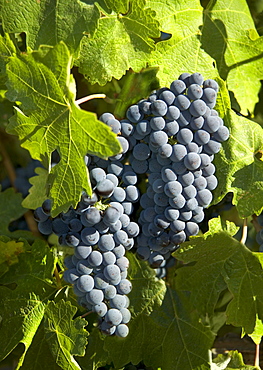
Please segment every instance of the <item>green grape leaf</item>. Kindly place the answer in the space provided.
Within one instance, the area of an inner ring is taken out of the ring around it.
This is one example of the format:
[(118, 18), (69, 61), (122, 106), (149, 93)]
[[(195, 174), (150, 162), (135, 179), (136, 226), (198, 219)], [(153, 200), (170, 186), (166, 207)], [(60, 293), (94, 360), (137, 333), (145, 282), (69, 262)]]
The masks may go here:
[[(121, 368), (129, 362), (136, 364), (143, 360), (146, 366), (160, 367), (164, 370), (177, 369), (195, 369), (200, 365), (208, 363), (208, 351), (213, 341), (213, 336), (209, 329), (202, 325), (196, 312), (193, 308), (188, 297), (166, 286), (164, 282), (157, 279), (145, 262), (136, 261), (136, 257), (130, 255), (131, 266), (129, 279), (133, 282), (133, 289), (129, 296), (131, 306), (132, 318), (129, 324), (129, 334), (126, 338), (106, 337), (96, 329), (92, 330), (85, 356), (78, 360), (83, 370), (91, 370), (112, 362), (115, 369)], [(155, 281), (159, 289), (154, 286)], [(149, 309), (150, 303), (153, 308)]]
[(219, 180), (219, 184), (217, 188), (214, 192), (214, 203), (218, 202), (229, 192), (233, 192), (233, 204), (237, 206), (237, 209), (241, 218), (248, 217), (254, 213), (261, 214), (263, 207), (263, 162), (261, 158), (263, 151), (263, 130), (260, 125), (237, 114), (230, 110), (230, 101), (226, 87), (222, 80), (218, 80), (220, 87), (217, 104), (216, 108), (221, 118), (223, 118), (230, 131), (230, 137), (227, 142), (222, 143), (222, 149), (215, 157), (214, 163), (216, 167), (216, 174)]
[(17, 242), (13, 240), (12, 240), (8, 242), (4, 242), (0, 240), (0, 277), (8, 271), (10, 266), (16, 263), (18, 263), (18, 257), (21, 253), (25, 252), (24, 247), (24, 243), (22, 242)]
[(121, 13), (124, 14), (128, 12), (129, 8), (129, 1), (127, 0), (99, 0), (98, 3), (103, 7), (113, 11), (117, 13)]
[(2, 25), (5, 32), (12, 33), (18, 33), (25, 32), (27, 45), (34, 50), (38, 49), (40, 45), (56, 45), (59, 41), (64, 41), (71, 52), (76, 52), (84, 33), (89, 35), (94, 33), (99, 16), (99, 11), (95, 4), (89, 4), (83, 1), (75, 0), (70, 1), (64, 0), (57, 2), (50, 0), (39, 1), (31, 0), (21, 3), (12, 0), (4, 4), (1, 14), (2, 20)]
[(22, 205), (26, 208), (31, 209), (35, 209), (41, 206), (42, 204), (46, 199), (47, 189), (42, 185), (47, 183), (48, 175), (48, 171), (43, 168), (39, 167), (35, 169), (36, 176), (31, 177), (29, 181), (30, 182), (32, 186), (29, 190), (29, 193), (27, 197), (23, 200)]
[(237, 351), (230, 351), (226, 354), (220, 354), (214, 359), (212, 364), (211, 365), (211, 370), (232, 370), (236, 369), (241, 370), (260, 370), (260, 368), (256, 366), (249, 365), (245, 365), (244, 363), (242, 354)]
[(257, 315), (261, 320), (263, 317), (263, 293), (261, 289), (261, 283), (263, 283), (262, 267), (256, 255), (255, 255), (241, 243), (232, 237), (225, 231), (218, 231), (213, 234), (208, 233), (205, 238), (201, 237), (196, 237), (185, 243), (174, 255), (178, 259), (189, 265), (177, 270), (177, 275), (175, 281), (176, 286), (180, 289), (191, 292), (191, 300), (200, 313), (206, 315), (212, 315), (221, 292), (227, 288), (231, 293), (233, 298), (228, 305), (226, 311), (227, 323), (236, 326), (243, 327), (246, 333), (252, 333), (254, 329)]
[(60, 162), (51, 168), (46, 185), (50, 189), (48, 195), (53, 201), (52, 215), (55, 216), (59, 213), (68, 209), (71, 205), (76, 206), (83, 190), (91, 194), (91, 187), (86, 166), (83, 157), (88, 153), (102, 157), (106, 157), (117, 154), (122, 149), (111, 129), (103, 123), (97, 120), (95, 114), (80, 109), (74, 102), (75, 96), (72, 90), (72, 80), (70, 74), (70, 54), (65, 44), (61, 43), (54, 47), (43, 47), (39, 51), (11, 57), (7, 65), (8, 85), (7, 98), (12, 101), (18, 101), (22, 103), (16, 110), (15, 115), (11, 119), (7, 129), (9, 133), (18, 135), (24, 148), (28, 149), (32, 157), (43, 161), (45, 165), (49, 165), (51, 154), (56, 148), (60, 155)]
[(27, 231), (23, 230), (17, 230), (13, 232), (9, 231), (8, 227), (11, 222), (23, 216), (26, 210), (21, 204), (23, 199), (21, 193), (16, 193), (13, 188), (7, 188), (4, 192), (0, 192), (0, 234), (3, 235), (9, 236), (14, 238), (18, 238), (23, 237), (31, 239), (33, 238), (32, 234)]
[(57, 365), (55, 359), (52, 355), (45, 337), (44, 325), (43, 320), (38, 328), (38, 329), (28, 350), (25, 355), (23, 365), (18, 369), (25, 370), (33, 369), (50, 370), (61, 370), (61, 367)]
[(203, 49), (213, 58), (216, 60), (218, 70), (221, 78), (227, 82), (228, 89), (234, 94), (233, 101), (233, 106), (245, 115), (249, 112), (253, 112), (254, 107), (258, 100), (258, 95), (261, 85), (260, 81), (263, 76), (263, 65), (262, 61), (263, 55), (263, 37), (259, 37), (246, 0), (234, 0), (230, 2), (223, 0), (216, 1), (212, 0), (204, 12), (204, 24), (202, 28), (201, 44)]
[(147, 65), (149, 54), (155, 47), (153, 38), (159, 37), (158, 22), (155, 17), (155, 13), (150, 9), (145, 7), (145, 0), (135, 0), (129, 3), (129, 11), (124, 15), (113, 12), (109, 14), (105, 13), (99, 20), (98, 27), (93, 37), (83, 37), (79, 59), (74, 62), (79, 68), (80, 73), (84, 74), (87, 79), (92, 83), (98, 83), (102, 86), (113, 78), (120, 79), (126, 72), (130, 68), (137, 72)]
[(263, 334), (263, 324), (262, 320), (258, 319), (258, 315), (256, 318), (256, 324), (253, 333), (249, 334), (249, 335), (254, 342), (255, 344), (259, 345), (261, 342)]
[(84, 328), (87, 324), (86, 320), (78, 317), (73, 320), (72, 317), (77, 313), (77, 307), (71, 305), (70, 302), (60, 301), (57, 303), (51, 301), (48, 304), (45, 311), (45, 336), (51, 352), (57, 363), (62, 369), (70, 369), (79, 370), (80, 368), (73, 356), (74, 355), (83, 356), (85, 352), (85, 348), (87, 341), (88, 332)]
[(45, 307), (48, 300), (53, 296), (56, 291), (56, 286), (53, 281), (53, 274), (56, 262), (56, 258), (45, 242), (38, 240), (31, 246), (24, 242), (25, 253), (18, 254), (18, 263), (12, 264), (9, 269), (0, 279), (0, 309), (1, 325), (0, 348), (0, 361), (6, 357), (20, 342), (24, 344), (25, 350), (19, 361), (19, 365), (21, 365), (25, 354), (30, 345), (44, 315)]
[(170, 2), (165, 0), (161, 5), (158, 1), (150, 0), (146, 4), (155, 10), (162, 26), (162, 31), (171, 32), (172, 36), (169, 40), (158, 42), (156, 46), (156, 50), (152, 52), (149, 61), (149, 66), (159, 66), (159, 71), (156, 76), (159, 78), (161, 87), (165, 86), (169, 87), (172, 81), (178, 78), (181, 73), (186, 72), (192, 73), (197, 72), (202, 73), (205, 78), (215, 78), (219, 73), (213, 65), (213, 59), (204, 51), (200, 42), (201, 32), (201, 26), (203, 23), (203, 9), (198, 0), (187, 0)]

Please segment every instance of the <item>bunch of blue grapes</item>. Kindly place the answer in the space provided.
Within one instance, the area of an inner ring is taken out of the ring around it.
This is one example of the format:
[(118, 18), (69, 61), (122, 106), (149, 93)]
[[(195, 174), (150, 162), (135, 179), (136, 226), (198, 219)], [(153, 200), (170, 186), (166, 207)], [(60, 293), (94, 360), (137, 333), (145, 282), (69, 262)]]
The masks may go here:
[(85, 192), (75, 210), (71, 208), (67, 213), (61, 213), (56, 219), (50, 216), (51, 203), (48, 199), (34, 212), (40, 232), (46, 235), (53, 233), (59, 236), (59, 243), (74, 248), (74, 255), (66, 257), (65, 262), (67, 269), (64, 274), (65, 281), (73, 285), (73, 291), (77, 295), (79, 304), (98, 314), (100, 318), (100, 328), (104, 334), (126, 337), (129, 330), (127, 325), (131, 318), (128, 295), (132, 286), (126, 275), (130, 263), (124, 253), (135, 246), (137, 255), (155, 269), (157, 277), (161, 278), (165, 276), (167, 268), (175, 263), (171, 255), (188, 237), (199, 233), (199, 224), (204, 218), (204, 210), (212, 201), (212, 191), (218, 186), (213, 163), (214, 155), (220, 150), (222, 142), (228, 139), (229, 131), (214, 108), (219, 85), (213, 80), (204, 80), (201, 74), (197, 73), (192, 74), (184, 73), (168, 87), (152, 92), (150, 96), (129, 107), (125, 119), (119, 121), (110, 113), (104, 113), (100, 118), (117, 136), (122, 148), (121, 153), (106, 159), (87, 155), (85, 159), (90, 175), (93, 192), (89, 197)]
[(215, 109), (218, 87), (217, 81), (211, 80), (204, 80), (201, 74), (197, 73), (192, 74), (184, 73), (176, 80), (171, 83), (170, 88), (163, 88), (153, 92), (149, 97), (130, 107), (127, 112), (127, 124), (134, 124), (134, 130), (131, 134), (134, 143), (130, 157), (130, 163), (135, 173), (140, 174), (148, 173), (147, 191), (140, 197), (141, 212), (138, 221), (141, 227), (141, 232), (137, 239), (137, 253), (139, 257), (148, 261), (152, 267), (162, 267), (173, 251), (191, 236), (198, 234), (199, 230), (198, 224), (204, 220), (204, 209), (212, 202), (212, 192), (217, 186), (217, 180), (213, 163), (214, 155), (219, 152), (222, 142), (228, 139), (229, 131)]
[(129, 141), (122, 135), (121, 124), (111, 114), (105, 113), (100, 119), (110, 126), (115, 133), (119, 134), (118, 139), (122, 147), (122, 153), (106, 160), (95, 156), (85, 156), (86, 164), (89, 170), (93, 192), (91, 196), (83, 193), (81, 200), (75, 209), (71, 209), (66, 213), (62, 213), (56, 218), (50, 217), (51, 203), (48, 199), (34, 212), (35, 218), (38, 222), (38, 229), (42, 234), (47, 235), (54, 233), (59, 236), (59, 244), (74, 247), (74, 255), (66, 257), (65, 262), (67, 269), (64, 274), (64, 280), (73, 286), (73, 290), (77, 297), (80, 305), (98, 314), (100, 318), (100, 328), (103, 333), (110, 335), (114, 334), (121, 337), (126, 337), (129, 330), (127, 324), (130, 320), (129, 301), (127, 296), (132, 288), (132, 283), (126, 278), (129, 265), (129, 261), (125, 255), (126, 250), (130, 250), (134, 244), (134, 238), (139, 235), (140, 230), (138, 224), (131, 219), (135, 204), (139, 202), (140, 193), (137, 187), (137, 176), (132, 170), (130, 166), (123, 163), (129, 147)]

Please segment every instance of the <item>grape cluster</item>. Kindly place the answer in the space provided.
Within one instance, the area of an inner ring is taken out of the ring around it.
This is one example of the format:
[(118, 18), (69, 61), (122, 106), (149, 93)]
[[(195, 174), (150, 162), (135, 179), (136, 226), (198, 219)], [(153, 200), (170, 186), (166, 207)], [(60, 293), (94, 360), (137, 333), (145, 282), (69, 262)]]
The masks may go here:
[[(132, 287), (127, 277), (129, 262), (124, 253), (135, 245), (137, 254), (142, 260), (148, 260), (151, 266), (156, 269), (157, 277), (165, 277), (166, 269), (175, 262), (171, 255), (190, 235), (196, 235), (199, 231), (198, 225), (204, 218), (204, 210), (212, 201), (212, 192), (217, 186), (215, 167), (212, 163), (214, 156), (220, 149), (221, 143), (229, 138), (229, 132), (214, 109), (218, 88), (217, 83), (213, 80), (204, 80), (200, 73), (189, 74), (185, 72), (167, 88), (163, 88), (153, 92), (150, 96), (129, 107), (126, 113), (126, 119), (119, 121), (110, 113), (105, 113), (99, 118), (116, 134), (122, 148), (121, 153), (107, 159), (102, 159), (96, 156), (86, 156), (85, 160), (89, 171), (93, 192), (89, 197), (85, 192), (75, 210), (71, 209), (55, 218), (50, 217), (51, 202), (47, 200), (34, 212), (41, 233), (48, 235), (53, 232), (58, 235), (60, 244), (74, 247), (74, 255), (66, 258), (65, 263), (67, 269), (64, 274), (64, 279), (71, 284), (80, 304), (100, 316), (100, 329), (106, 334), (124, 337), (128, 335), (128, 323), (130, 319), (128, 295)], [(142, 195), (138, 188), (145, 190), (146, 183), (146, 189)]]

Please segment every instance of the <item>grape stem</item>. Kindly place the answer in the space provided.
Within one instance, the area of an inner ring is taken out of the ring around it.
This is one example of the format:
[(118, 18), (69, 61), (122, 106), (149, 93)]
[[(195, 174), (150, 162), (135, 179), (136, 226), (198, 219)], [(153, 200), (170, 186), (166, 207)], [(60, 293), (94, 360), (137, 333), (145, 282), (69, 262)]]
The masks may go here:
[(89, 311), (87, 312), (80, 317), (83, 318), (87, 316), (93, 312), (91, 311)]
[(260, 348), (260, 344), (256, 344), (255, 355), (255, 357), (254, 366), (259, 367), (259, 356)]
[(91, 94), (93, 95), (89, 95), (79, 99), (74, 102), (78, 105), (79, 105), (90, 100), (98, 98), (104, 98), (102, 99), (106, 98), (106, 95), (104, 94)]
[(246, 242), (248, 230), (247, 222), (247, 218), (245, 218), (243, 222), (243, 227), (242, 236), (240, 242), (241, 243), (245, 244)]

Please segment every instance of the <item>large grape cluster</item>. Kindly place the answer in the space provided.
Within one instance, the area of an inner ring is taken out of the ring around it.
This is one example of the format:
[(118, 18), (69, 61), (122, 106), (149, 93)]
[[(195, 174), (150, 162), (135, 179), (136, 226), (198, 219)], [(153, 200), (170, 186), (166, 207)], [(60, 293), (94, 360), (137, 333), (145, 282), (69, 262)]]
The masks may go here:
[[(152, 267), (158, 269), (157, 276), (164, 277), (166, 263), (171, 264), (171, 253), (191, 235), (196, 235), (199, 231), (198, 225), (204, 218), (203, 209), (212, 202), (212, 192), (216, 187), (215, 167), (212, 163), (214, 156), (220, 149), (221, 143), (229, 138), (229, 132), (214, 109), (219, 85), (213, 80), (204, 80), (201, 74), (197, 73), (192, 74), (184, 73), (167, 88), (163, 88), (153, 92), (149, 97), (128, 108), (125, 120), (119, 121), (110, 113), (105, 113), (99, 118), (115, 132), (122, 148), (121, 153), (107, 159), (102, 159), (95, 156), (86, 156), (86, 163), (89, 170), (93, 192), (91, 197), (84, 193), (76, 209), (71, 209), (55, 218), (50, 217), (50, 200), (45, 201), (42, 206), (34, 211), (40, 232), (47, 235), (53, 232), (58, 235), (60, 243), (74, 248), (74, 255), (66, 258), (65, 263), (67, 269), (64, 274), (64, 279), (71, 284), (80, 304), (100, 316), (100, 329), (107, 334), (115, 334), (121, 337), (127, 336), (130, 317), (128, 294), (132, 287), (127, 277), (129, 262), (124, 253), (135, 245), (137, 254), (141, 258), (148, 261)], [(143, 193), (138, 190), (138, 183)]]

